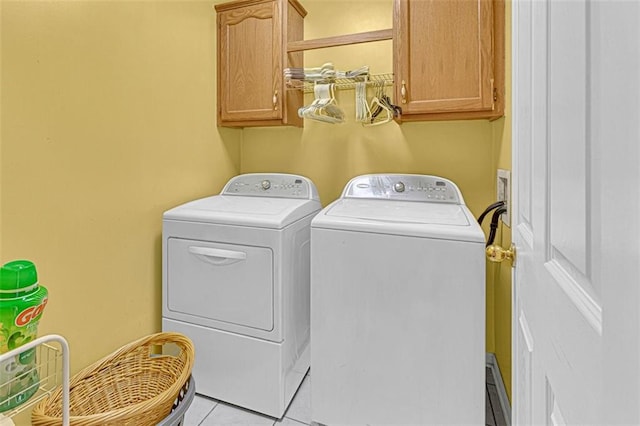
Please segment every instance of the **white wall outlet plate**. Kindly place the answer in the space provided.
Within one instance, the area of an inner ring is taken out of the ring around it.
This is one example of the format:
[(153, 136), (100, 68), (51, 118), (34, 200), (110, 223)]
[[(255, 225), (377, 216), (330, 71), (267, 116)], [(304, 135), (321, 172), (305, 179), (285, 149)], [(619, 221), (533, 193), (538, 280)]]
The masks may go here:
[(504, 201), (507, 211), (501, 215), (501, 219), (506, 226), (510, 227), (511, 204), (511, 173), (509, 170), (499, 169), (497, 171), (497, 201)]

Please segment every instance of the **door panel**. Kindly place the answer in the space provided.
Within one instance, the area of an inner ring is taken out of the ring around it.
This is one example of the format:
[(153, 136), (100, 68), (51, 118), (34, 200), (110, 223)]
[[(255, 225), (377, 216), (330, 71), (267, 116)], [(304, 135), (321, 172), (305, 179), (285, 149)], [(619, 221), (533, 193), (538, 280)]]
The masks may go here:
[[(534, 136), (532, 122), (533, 102), (523, 102), (518, 105), (518, 116), (517, 126), (514, 119), (513, 130), (515, 134), (514, 142), (517, 141), (519, 154), (514, 160), (515, 169), (519, 172), (519, 179), (514, 179), (514, 183), (518, 185), (513, 195), (518, 197), (517, 204), (519, 208), (516, 213), (519, 217), (513, 222), (517, 224), (517, 229), (522, 237), (522, 243), (527, 245), (529, 249), (533, 248), (533, 211), (532, 194), (533, 179), (532, 172), (534, 165), (533, 145), (532, 141)], [(532, 66), (522, 66), (517, 69), (521, 75), (518, 88), (514, 88), (514, 92), (519, 93), (522, 98), (532, 100), (534, 95), (532, 73)], [(528, 59), (532, 57), (533, 44), (530, 37), (514, 37), (513, 42), (515, 47), (514, 58), (520, 57)], [(513, 18), (520, 23), (520, 31), (524, 34), (531, 34), (532, 28), (532, 19), (526, 19), (532, 14), (532, 2), (522, 2), (515, 11), (520, 10), (523, 15), (522, 19)]]
[(518, 308), (519, 316), (516, 331), (516, 347), (518, 351), (516, 371), (515, 378), (519, 384), (513, 388), (517, 391), (515, 397), (519, 404), (519, 410), (514, 412), (514, 424), (531, 425), (532, 421), (531, 417), (532, 413), (533, 399), (532, 379), (533, 345), (533, 338), (529, 329), (528, 323), (522, 310)]
[(556, 261), (559, 267), (567, 270), (568, 275), (587, 275), (587, 212), (586, 207), (587, 189), (591, 187), (587, 168), (589, 140), (587, 136), (586, 75), (586, 43), (585, 2), (549, 2), (548, 7), (548, 86), (547, 91), (548, 101), (548, 132), (550, 211), (550, 258)]
[(547, 425), (556, 426), (563, 426), (567, 424), (561, 411), (559, 406), (559, 402), (553, 393), (553, 389), (551, 385), (547, 379), (546, 386), (547, 416), (546, 423)]
[(560, 286), (597, 332), (601, 333), (601, 308), (598, 302), (596, 284), (591, 278), (590, 246), (592, 242), (589, 209), (587, 203), (592, 194), (590, 148), (591, 136), (588, 124), (590, 110), (587, 103), (590, 91), (587, 87), (587, 53), (589, 46), (587, 15), (587, 3), (583, 1), (570, 2), (548, 2), (546, 16), (548, 32), (546, 40), (547, 76), (546, 104), (547, 118), (548, 186), (548, 201), (549, 205), (547, 261), (545, 265), (555, 281)]

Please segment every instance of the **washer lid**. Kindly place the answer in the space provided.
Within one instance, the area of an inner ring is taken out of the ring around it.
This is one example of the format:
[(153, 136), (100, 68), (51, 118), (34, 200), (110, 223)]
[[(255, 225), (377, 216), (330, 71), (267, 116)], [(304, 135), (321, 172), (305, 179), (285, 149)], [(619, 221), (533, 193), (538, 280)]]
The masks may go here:
[(217, 195), (189, 202), (165, 212), (163, 216), (164, 220), (174, 220), (257, 227), (277, 229), (281, 229), (298, 220), (320, 210), (321, 206), (318, 200), (309, 199), (305, 200), (301, 199)]
[(390, 201), (370, 199), (342, 199), (335, 203), (327, 210), (326, 215), (335, 217), (371, 221), (406, 223), (469, 226), (469, 220), (462, 205), (403, 201)]
[(321, 211), (312, 221), (312, 228), (317, 228), (398, 235), (485, 243), (484, 234), (474, 217), (465, 205), (453, 204), (388, 200), (343, 198), (336, 201)]

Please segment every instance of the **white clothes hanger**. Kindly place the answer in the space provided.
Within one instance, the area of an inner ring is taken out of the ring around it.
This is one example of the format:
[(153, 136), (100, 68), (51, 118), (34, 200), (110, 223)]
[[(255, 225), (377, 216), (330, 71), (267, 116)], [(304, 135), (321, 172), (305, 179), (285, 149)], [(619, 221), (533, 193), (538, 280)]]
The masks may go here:
[[(364, 126), (374, 126), (387, 123), (393, 120), (393, 112), (385, 103), (380, 101), (379, 97), (373, 97), (371, 101), (371, 109), (378, 112), (374, 117), (373, 113), (371, 117), (367, 123), (363, 123)], [(380, 108), (380, 110), (377, 109)]]
[(387, 123), (393, 120), (394, 115), (394, 111), (391, 105), (387, 102), (388, 98), (384, 93), (384, 82), (380, 82), (377, 86), (376, 95), (372, 98), (370, 108), (371, 113), (370, 120), (366, 123), (362, 125), (367, 126), (374, 126)]
[(314, 86), (314, 91), (315, 99), (309, 106), (303, 107), (298, 110), (298, 114), (300, 117), (328, 123), (340, 123), (344, 122), (344, 112), (336, 105), (334, 88), (334, 84), (326, 84), (316, 83)]
[(368, 102), (366, 98), (366, 89), (367, 81), (361, 82), (355, 82), (355, 101), (356, 117), (356, 121), (364, 123), (371, 121), (371, 111)]

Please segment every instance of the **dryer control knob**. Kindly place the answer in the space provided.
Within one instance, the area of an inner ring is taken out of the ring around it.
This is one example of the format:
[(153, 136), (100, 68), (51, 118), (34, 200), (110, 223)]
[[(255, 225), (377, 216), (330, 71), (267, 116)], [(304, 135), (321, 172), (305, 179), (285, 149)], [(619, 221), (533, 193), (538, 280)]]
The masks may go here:
[(405, 188), (405, 186), (403, 182), (398, 182), (394, 184), (394, 188), (395, 192), (400, 192), (398, 193), (404, 192)]
[(269, 180), (263, 180), (261, 183), (261, 185), (262, 189), (266, 190), (270, 188), (271, 186), (271, 184)]

